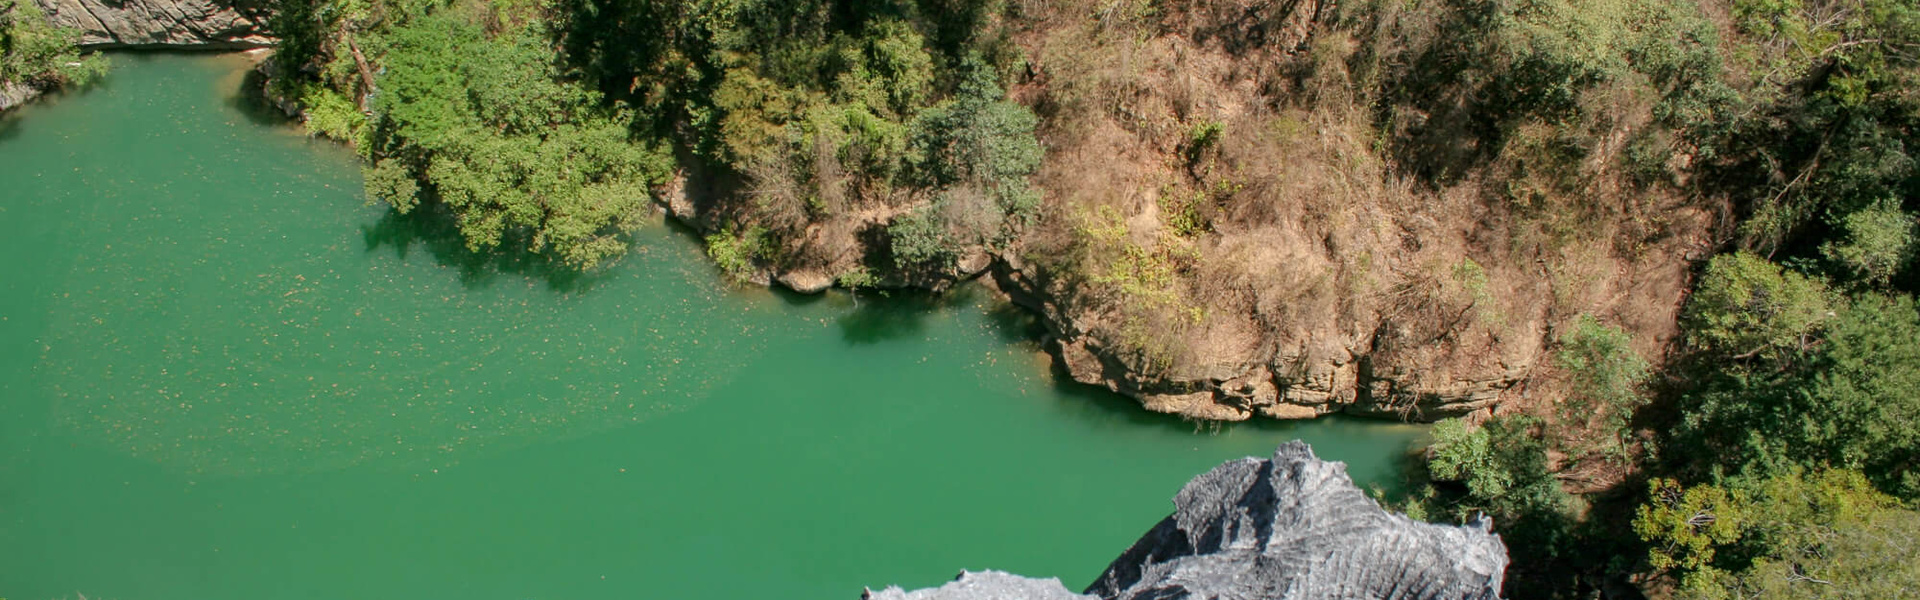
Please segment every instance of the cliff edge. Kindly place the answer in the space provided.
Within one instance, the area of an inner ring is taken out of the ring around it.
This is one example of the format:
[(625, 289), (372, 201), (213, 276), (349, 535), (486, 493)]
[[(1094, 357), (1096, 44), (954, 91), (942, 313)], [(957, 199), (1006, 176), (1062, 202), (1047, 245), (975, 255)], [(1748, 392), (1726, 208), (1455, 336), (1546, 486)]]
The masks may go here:
[(1484, 518), (1464, 528), (1426, 523), (1384, 510), (1351, 482), (1343, 463), (1318, 460), (1305, 442), (1295, 441), (1281, 445), (1269, 459), (1246, 458), (1225, 463), (1189, 482), (1175, 497), (1176, 510), (1116, 559), (1082, 597), (1065, 593), (1056, 580), (1037, 580), (995, 572), (964, 572), (955, 582), (934, 589), (905, 592), (895, 588), (865, 594), (871, 600), (988, 600), (1002, 598), (1100, 598), (1106, 600), (1138, 600), (1172, 598), (1254, 599), (1489, 600), (1499, 599), (1508, 560), (1505, 546)]
[(79, 45), (100, 48), (156, 48), (243, 49), (269, 46), (274, 41), (265, 34), (265, 17), (230, 2), (211, 0), (35, 0), (55, 25), (81, 31)]

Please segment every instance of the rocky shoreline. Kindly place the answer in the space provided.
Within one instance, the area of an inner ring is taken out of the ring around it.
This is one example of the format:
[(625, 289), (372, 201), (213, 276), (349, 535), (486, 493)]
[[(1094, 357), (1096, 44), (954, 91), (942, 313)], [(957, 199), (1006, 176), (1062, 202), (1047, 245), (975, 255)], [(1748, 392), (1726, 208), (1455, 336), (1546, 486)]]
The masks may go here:
[[(94, 50), (126, 49), (163, 50), (245, 50), (271, 47), (275, 41), (265, 33), (265, 16), (208, 0), (33, 0), (53, 25), (79, 31), (79, 47)], [(0, 81), (0, 113), (33, 101), (48, 91), (26, 83)]]
[[(1544, 339), (1509, 339), (1497, 354), (1468, 359), (1415, 346), (1406, 330), (1420, 328), (1381, 317), (1370, 323), (1346, 323), (1354, 331), (1334, 331), (1309, 323), (1272, 323), (1203, 340), (1179, 339), (1177, 345), (1224, 348), (1217, 358), (1156, 365), (1128, 350), (1124, 340), (1112, 339), (1117, 329), (1098, 301), (1077, 298), (1082, 286), (1049, 278), (1049, 272), (1022, 259), (1018, 249), (969, 248), (949, 269), (923, 272), (874, 272), (866, 286), (942, 290), (963, 281), (980, 279), (1010, 301), (1037, 314), (1047, 330), (1047, 346), (1073, 380), (1132, 397), (1149, 410), (1200, 420), (1237, 421), (1253, 418), (1302, 419), (1334, 413), (1425, 422), (1490, 410), (1528, 378)], [(56, 24), (81, 30), (82, 45), (97, 48), (245, 49), (271, 46), (262, 16), (209, 0), (141, 0), (116, 4), (99, 0), (37, 0)], [(664, 213), (704, 234), (715, 233), (717, 218), (702, 206), (702, 199), (730, 193), (729, 184), (690, 166), (655, 198)], [(760, 285), (778, 285), (802, 293), (819, 293), (839, 284), (839, 277), (858, 266), (857, 253), (828, 264), (779, 269), (763, 265), (747, 279)], [(40, 92), (26, 85), (0, 87), (0, 109), (27, 101)], [(884, 226), (891, 215), (866, 215), (853, 228)], [(298, 114), (292, 103), (269, 96), (283, 111)], [(814, 232), (824, 238), (839, 234)]]
[[(1487, 376), (1463, 378), (1435, 386), (1396, 376), (1417, 368), (1377, 369), (1373, 350), (1377, 339), (1391, 336), (1391, 332), (1376, 331), (1353, 339), (1353, 347), (1319, 348), (1317, 352), (1281, 353), (1277, 347), (1258, 360), (1220, 363), (1197, 368), (1169, 370), (1146, 367), (1125, 359), (1115, 345), (1100, 338), (1098, 328), (1087, 324), (1070, 286), (1048, 279), (1046, 272), (1022, 260), (1017, 252), (973, 248), (947, 272), (881, 273), (875, 287), (914, 288), (939, 292), (965, 281), (980, 281), (1008, 301), (1037, 315), (1047, 332), (1044, 344), (1075, 382), (1103, 387), (1136, 400), (1149, 410), (1208, 421), (1241, 421), (1256, 417), (1285, 420), (1313, 418), (1333, 413), (1411, 421), (1431, 421), (1491, 410), (1506, 392), (1527, 379), (1527, 367), (1504, 367)], [(705, 235), (719, 229), (704, 209), (708, 195), (730, 193), (694, 165), (683, 164), (680, 174), (655, 199), (666, 216)], [(837, 285), (834, 271), (823, 268), (784, 269), (762, 264), (746, 279), (751, 284), (783, 287), (802, 294), (820, 293)]]
[(1295, 441), (1281, 445), (1269, 459), (1246, 458), (1225, 463), (1189, 482), (1174, 499), (1176, 509), (1118, 557), (1083, 594), (1072, 594), (1056, 579), (1034, 579), (996, 571), (966, 572), (942, 587), (908, 592), (897, 587), (864, 593), (865, 600), (988, 600), (1015, 599), (1142, 600), (1166, 598), (1209, 598), (1221, 600), (1356, 598), (1374, 600), (1494, 600), (1500, 597), (1508, 557), (1504, 545), (1485, 517), (1464, 527), (1429, 524), (1386, 511), (1353, 484), (1342, 463), (1318, 460), (1305, 442)]

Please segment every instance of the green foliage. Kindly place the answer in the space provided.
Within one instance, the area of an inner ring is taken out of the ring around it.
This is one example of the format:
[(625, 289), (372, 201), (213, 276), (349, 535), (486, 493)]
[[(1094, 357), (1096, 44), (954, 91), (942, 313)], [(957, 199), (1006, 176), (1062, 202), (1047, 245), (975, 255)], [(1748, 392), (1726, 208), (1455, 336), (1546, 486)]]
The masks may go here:
[[(415, 18), (381, 42), (385, 67), (374, 103), (376, 118), (370, 144), (381, 180), (369, 175), (370, 195), (386, 200), (397, 210), (410, 210), (414, 202), (431, 199), (449, 209), (470, 251), (489, 251), (506, 245), (546, 253), (573, 268), (590, 269), (625, 253), (624, 235), (640, 225), (652, 186), (663, 181), (670, 165), (664, 152), (629, 138), (622, 113), (605, 109), (597, 94), (562, 80), (537, 32), (521, 29), (490, 36), (480, 28), (454, 17), (431, 15)], [(391, 169), (405, 168), (423, 184), (413, 195), (394, 183)]]
[(1434, 443), (1429, 449), (1428, 473), (1436, 481), (1458, 482), (1466, 487), (1465, 494), (1450, 509), (1455, 518), (1465, 518), (1475, 511), (1491, 514), (1499, 521), (1531, 519), (1535, 521), (1556, 520), (1568, 507), (1570, 500), (1548, 468), (1546, 460), (1547, 444), (1536, 433), (1541, 424), (1537, 419), (1521, 416), (1494, 417), (1476, 428), (1458, 419), (1443, 420), (1433, 427)]
[(1709, 262), (1690, 299), (1681, 324), (1688, 330), (1688, 342), (1697, 348), (1722, 356), (1749, 356), (1765, 353), (1778, 353), (1804, 347), (1807, 337), (1828, 315), (1827, 291), (1821, 283), (1748, 253), (1740, 252), (1715, 257)]
[(762, 226), (793, 260), (833, 263), (847, 254), (839, 245), (807, 243), (809, 227), (883, 209), (895, 213), (931, 198), (931, 206), (889, 227), (912, 237), (893, 241), (896, 268), (950, 265), (950, 258), (969, 245), (1002, 243), (1036, 214), (1040, 196), (1025, 180), (1037, 167), (1040, 150), (1032, 135), (1036, 119), (1023, 107), (1007, 101), (998, 79), (1002, 66), (977, 57), (999, 57), (999, 25), (989, 26), (1004, 6), (996, 2), (928, 0), (774, 2), (762, 0), (572, 0), (558, 5), (566, 19), (558, 28), (569, 57), (611, 97), (630, 100), (639, 110), (640, 127), (675, 139), (698, 156), (743, 176), (750, 194), (718, 200), (729, 222)]
[(1741, 491), (1714, 486), (1683, 487), (1673, 480), (1657, 478), (1649, 482), (1649, 502), (1638, 508), (1633, 524), (1636, 534), (1650, 545), (1649, 561), (1656, 570), (1679, 569), (1686, 572), (1698, 572), (1712, 567), (1717, 550), (1738, 540), (1746, 527), (1751, 503)]
[(1789, 445), (1783, 449), (1842, 467), (1862, 470), (1885, 490), (1911, 500), (1920, 500), (1920, 432), (1920, 314), (1912, 298), (1871, 295), (1857, 298), (1829, 325), (1820, 357), (1810, 365), (1800, 408), (1807, 411), (1796, 428), (1805, 434), (1804, 441), (1783, 436)]
[(1194, 125), (1188, 134), (1184, 150), (1189, 166), (1197, 166), (1209, 151), (1216, 149), (1225, 131), (1225, 124), (1219, 121), (1209, 120)]
[(370, 203), (385, 203), (401, 214), (409, 214), (419, 203), (420, 186), (413, 173), (394, 159), (386, 159), (363, 168), (363, 177), (367, 198)]
[(1495, 465), (1495, 457), (1487, 430), (1460, 419), (1447, 419), (1434, 424), (1430, 432), (1434, 439), (1428, 451), (1429, 457), (1428, 468), (1431, 476), (1436, 480), (1466, 482), (1470, 496), (1480, 498), (1495, 498), (1503, 495), (1513, 486), (1513, 474)]
[(1883, 286), (1897, 273), (1913, 260), (1916, 245), (1914, 217), (1899, 208), (1899, 204), (1891, 200), (1882, 200), (1869, 208), (1847, 214), (1841, 218), (1840, 226), (1845, 238), (1828, 241), (1822, 248), (1822, 253), (1829, 259), (1841, 265), (1842, 270), (1870, 286)]
[(0, 84), (13, 83), (43, 88), (87, 85), (103, 77), (108, 68), (107, 58), (97, 53), (83, 53), (76, 47), (80, 33), (74, 29), (56, 27), (49, 23), (37, 3), (32, 0), (0, 0)]
[(1850, 233), (1849, 214), (1873, 209), (1887, 198), (1910, 197), (1920, 178), (1911, 138), (1920, 109), (1920, 99), (1907, 91), (1920, 81), (1920, 7), (1906, 0), (1846, 0), (1835, 2), (1776, 0), (1743, 0), (1733, 3), (1733, 18), (1746, 40), (1736, 46), (1744, 68), (1759, 77), (1746, 99), (1752, 106), (1742, 119), (1729, 119), (1724, 143), (1731, 159), (1720, 170), (1727, 191), (1739, 190), (1749, 199), (1741, 229), (1743, 245), (1776, 253), (1783, 250), (1802, 256)]
[[(1366, 37), (1375, 37), (1378, 47), (1361, 49), (1352, 65), (1362, 81), (1376, 85), (1382, 101), (1374, 104), (1396, 157), (1423, 177), (1454, 181), (1476, 166), (1504, 154), (1540, 169), (1578, 168), (1580, 160), (1604, 149), (1594, 131), (1608, 128), (1623, 110), (1624, 97), (1652, 98), (1659, 127), (1689, 129), (1703, 122), (1718, 122), (1731, 112), (1732, 90), (1723, 82), (1715, 28), (1691, 3), (1668, 0), (1535, 0), (1523, 2), (1477, 1), (1428, 3), (1375, 2), (1358, 4)], [(1528, 127), (1552, 130), (1562, 152), (1543, 153), (1508, 147), (1515, 134)], [(1409, 122), (1395, 115), (1424, 115)]]
[(891, 241), (892, 255), (896, 266), (903, 269), (928, 265), (943, 265), (955, 259), (953, 245), (947, 235), (946, 228), (939, 222), (934, 211), (924, 208), (898, 217), (887, 228), (888, 236)]
[(1632, 349), (1629, 334), (1618, 327), (1603, 324), (1590, 315), (1582, 314), (1560, 338), (1561, 347), (1555, 354), (1556, 365), (1570, 375), (1569, 397), (1561, 406), (1561, 422), (1587, 424), (1597, 417), (1610, 442), (1618, 445), (1627, 432), (1628, 423), (1634, 411), (1648, 400), (1640, 389), (1650, 375), (1650, 364)]
[(1920, 580), (1920, 549), (1911, 543), (1920, 527), (1920, 513), (1905, 509), (1895, 500), (1874, 490), (1860, 473), (1843, 470), (1825, 470), (1809, 473), (1793, 470), (1761, 480), (1684, 488), (1671, 480), (1654, 480), (1649, 501), (1639, 508), (1633, 528), (1649, 546), (1649, 562), (1657, 569), (1674, 571), (1680, 578), (1679, 598), (1715, 600), (1734, 598), (1898, 598)]
[(929, 108), (918, 116), (911, 125), (911, 144), (922, 179), (935, 186), (971, 184), (994, 189), (1009, 186), (1025, 186), (1025, 177), (1037, 170), (1042, 152), (1032, 133), (1038, 119), (1028, 109), (1004, 99), (1004, 93), (993, 79), (994, 74), (990, 68), (976, 59), (961, 67), (967, 74), (952, 98)]
[(309, 133), (347, 142), (360, 142), (365, 131), (366, 118), (352, 102), (333, 90), (319, 86), (311, 86), (301, 99), (301, 103), (304, 108), (307, 128)]
[(1829, 466), (1861, 470), (1882, 489), (1909, 499), (1920, 498), (1920, 479), (1911, 471), (1920, 454), (1920, 362), (1920, 313), (1910, 298), (1870, 295), (1857, 298), (1826, 321), (1820, 336), (1798, 355), (1741, 369), (1722, 366), (1705, 375), (1683, 404), (1684, 423), (1670, 444), (1711, 459), (1703, 465), (1756, 478), (1796, 468), (1818, 469)]
[(863, 288), (871, 288), (877, 286), (879, 281), (872, 271), (865, 266), (861, 266), (841, 274), (836, 279), (836, 283), (846, 289), (856, 291)]
[(766, 257), (766, 231), (756, 227), (747, 229), (737, 234), (730, 230), (708, 235), (705, 240), (708, 254), (724, 273), (736, 280), (745, 281), (755, 273), (755, 261)]

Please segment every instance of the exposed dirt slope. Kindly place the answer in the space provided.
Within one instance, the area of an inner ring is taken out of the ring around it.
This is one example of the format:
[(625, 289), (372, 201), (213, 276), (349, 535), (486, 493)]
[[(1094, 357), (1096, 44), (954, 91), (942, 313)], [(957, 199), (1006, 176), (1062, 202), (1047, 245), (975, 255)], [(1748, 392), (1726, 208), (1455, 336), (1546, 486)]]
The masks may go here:
[(1616, 167), (1623, 142), (1649, 122), (1647, 103), (1611, 105), (1581, 137), (1593, 151), (1551, 178), (1543, 174), (1525, 127), (1494, 150), (1447, 122), (1461, 116), (1397, 105), (1388, 126), (1376, 126), (1382, 103), (1350, 69), (1381, 50), (1360, 38), (1365, 22), (1333, 27), (1335, 7), (1312, 0), (1273, 3), (1241, 0), (1165, 3), (1027, 3), (1030, 81), (1015, 92), (1042, 116), (1048, 157), (1038, 181), (1048, 194), (1045, 221), (994, 270), (1001, 287), (1047, 320), (1062, 360), (1075, 379), (1138, 397), (1150, 409), (1203, 419), (1304, 418), (1338, 411), (1429, 420), (1479, 411), (1523, 398), (1555, 398), (1551, 353), (1557, 329), (1582, 312), (1626, 328), (1642, 355), (1658, 361), (1689, 280), (1689, 260), (1708, 247), (1715, 211), (1649, 187), (1630, 186)]

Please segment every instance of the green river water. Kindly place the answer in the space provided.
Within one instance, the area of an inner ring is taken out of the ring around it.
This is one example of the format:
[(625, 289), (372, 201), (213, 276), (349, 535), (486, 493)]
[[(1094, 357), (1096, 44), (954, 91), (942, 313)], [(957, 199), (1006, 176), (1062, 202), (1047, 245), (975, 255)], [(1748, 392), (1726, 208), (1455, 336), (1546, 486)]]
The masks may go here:
[(0, 597), (148, 600), (726, 598), (856, 599), (862, 586), (935, 586), (963, 568), (997, 568), (1084, 585), (1170, 508), (1170, 497), (1189, 478), (1226, 459), (1268, 453), (1281, 440), (1306, 438), (1322, 457), (1347, 461), (1358, 480), (1380, 482), (1422, 428), (1349, 419), (1197, 428), (1101, 391), (1056, 382), (1024, 316), (967, 287), (944, 298), (800, 297), (723, 285), (691, 236), (662, 224), (639, 232), (635, 253), (598, 278), (556, 282), (518, 264), (464, 260), (437, 237), (364, 205), (353, 154), (261, 118), (238, 100), (244, 58), (206, 55), (121, 55), (104, 85), (19, 110), (0, 121), (0, 433)]

